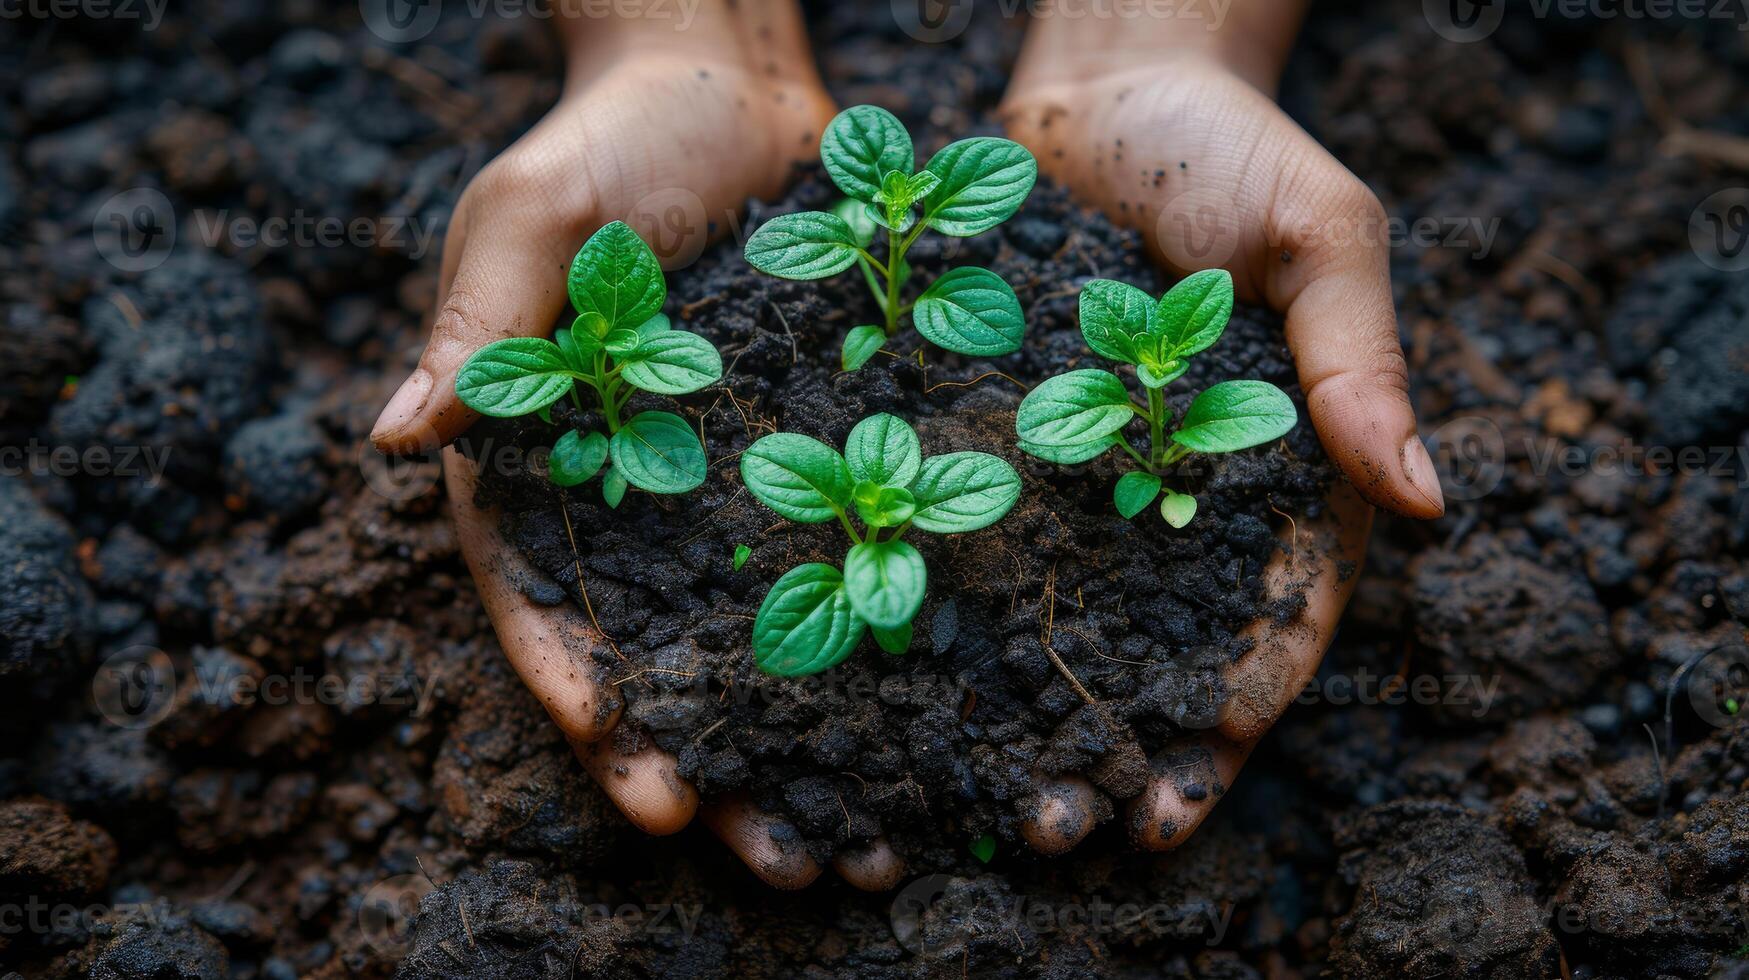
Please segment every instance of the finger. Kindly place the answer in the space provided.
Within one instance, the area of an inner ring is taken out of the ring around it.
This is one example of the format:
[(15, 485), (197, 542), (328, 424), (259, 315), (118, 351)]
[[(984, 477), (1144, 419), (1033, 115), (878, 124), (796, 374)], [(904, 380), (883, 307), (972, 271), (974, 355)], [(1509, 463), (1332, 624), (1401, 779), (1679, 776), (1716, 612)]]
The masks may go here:
[(1229, 696), (1221, 711), (1220, 732), (1241, 745), (1253, 741), (1266, 732), (1313, 678), (1333, 637), (1357, 581), (1372, 523), (1373, 509), (1349, 486), (1341, 485), (1332, 493), (1323, 516), (1283, 528), (1282, 543), (1287, 550), (1275, 557), (1265, 572), (1265, 588), (1272, 597), (1303, 590), (1306, 606), (1293, 620), (1281, 624), (1266, 617), (1252, 624), (1243, 635), (1253, 641), (1252, 649), (1224, 673)]
[(1128, 806), (1128, 826), (1133, 843), (1142, 849), (1157, 851), (1177, 847), (1190, 837), (1225, 794), (1249, 754), (1251, 746), (1235, 743), (1216, 733), (1207, 733), (1184, 739), (1158, 754), (1154, 761), (1155, 772), (1148, 785)]
[(466, 234), (446, 240), (439, 305), (428, 341), (417, 367), (391, 397), (372, 429), (371, 440), (382, 453), (427, 452), (456, 438), (477, 416), (461, 404), (454, 391), (455, 378), (466, 359), (485, 344), (508, 337), (547, 335), (566, 302), (565, 268), (580, 239), (588, 211), (573, 202), (555, 202), (539, 189), (552, 181), (538, 155), (526, 154), (501, 158), (478, 176), (457, 207)]
[(1326, 449), (1350, 481), (1374, 504), (1420, 520), (1437, 518), (1445, 509), (1435, 465), (1420, 439), (1408, 391), (1408, 370), (1400, 344), (1390, 279), (1385, 211), (1367, 187), (1315, 146), (1301, 151), (1311, 159), (1296, 169), (1270, 220), (1285, 243), (1281, 260), (1269, 263), (1271, 304), (1286, 311), (1286, 336), (1294, 357), (1312, 421)]
[(841, 850), (833, 859), (833, 867), (847, 883), (860, 890), (871, 892), (885, 891), (897, 886), (905, 873), (906, 863), (894, 850), (885, 838), (877, 838), (863, 847)]
[(545, 576), (531, 566), (519, 550), (499, 536), (497, 514), (479, 510), (473, 503), (476, 475), (473, 463), (452, 448), (444, 452), (444, 472), (460, 546), (505, 656), (524, 683), (570, 740), (596, 742), (617, 723), (623, 705), (615, 689), (605, 682), (605, 670), (594, 662), (591, 652), (600, 639), (586, 618), (569, 602), (548, 608), (534, 603), (521, 591), (520, 584)]
[(1095, 825), (1094, 815), (1097, 804), (1096, 791), (1086, 779), (1075, 775), (1066, 775), (1052, 779), (1041, 778), (1039, 788), (1027, 804), (1031, 811), (1020, 823), (1021, 836), (1036, 852), (1049, 856), (1065, 853), (1081, 842)]
[(734, 794), (705, 807), (700, 817), (712, 832), (747, 864), (754, 873), (771, 886), (783, 890), (798, 890), (813, 882), (821, 872), (820, 866), (806, 851), (800, 833), (786, 821), (762, 811), (743, 794)]
[(696, 789), (678, 775), (675, 757), (651, 743), (643, 742), (632, 752), (621, 751), (616, 737), (591, 743), (573, 742), (573, 748), (591, 776), (631, 823), (645, 833), (655, 836), (672, 835), (689, 824), (699, 809), (699, 798)]

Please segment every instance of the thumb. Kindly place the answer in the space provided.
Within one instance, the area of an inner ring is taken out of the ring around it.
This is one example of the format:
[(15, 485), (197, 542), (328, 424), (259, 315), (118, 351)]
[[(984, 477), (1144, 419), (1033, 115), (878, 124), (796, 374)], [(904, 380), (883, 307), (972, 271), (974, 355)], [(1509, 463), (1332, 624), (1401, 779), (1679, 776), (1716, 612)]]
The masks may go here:
[(1325, 178), (1299, 184), (1309, 190), (1280, 202), (1274, 223), (1289, 244), (1280, 261), (1271, 262), (1271, 304), (1286, 310), (1286, 338), (1293, 353), (1313, 423), (1327, 452), (1354, 486), (1373, 504), (1409, 517), (1431, 519), (1444, 514), (1443, 495), (1433, 461), (1418, 436), (1415, 416), (1409, 399), (1407, 366), (1399, 341), (1385, 236), (1387, 214), (1369, 189), (1332, 160)]
[(458, 212), (470, 212), (476, 219), (453, 231), (446, 248), (441, 299), (430, 337), (417, 366), (391, 398), (373, 427), (370, 438), (380, 452), (391, 454), (427, 451), (446, 444), (464, 432), (478, 416), (461, 404), (454, 390), (455, 378), (465, 361), (483, 345), (506, 337), (547, 335), (568, 298), (563, 286), (568, 257), (563, 247), (574, 246), (574, 227), (553, 228), (551, 218), (530, 216), (522, 221), (514, 208), (492, 213), (458, 207)]

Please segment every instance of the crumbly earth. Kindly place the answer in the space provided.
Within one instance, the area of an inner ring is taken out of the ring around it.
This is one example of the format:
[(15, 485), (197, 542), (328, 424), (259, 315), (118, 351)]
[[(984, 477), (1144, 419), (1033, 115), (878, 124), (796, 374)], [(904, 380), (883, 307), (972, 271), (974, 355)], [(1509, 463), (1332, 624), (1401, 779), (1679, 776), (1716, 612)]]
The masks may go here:
[[(1015, 285), (1030, 324), (1026, 346), (1013, 356), (976, 361), (926, 346), (909, 330), (858, 373), (838, 369), (841, 334), (875, 310), (860, 276), (800, 284), (764, 276), (749, 267), (730, 240), (672, 279), (668, 309), (676, 324), (712, 340), (730, 365), (721, 384), (681, 401), (680, 410), (701, 423), (714, 467), (705, 488), (679, 498), (633, 493), (614, 511), (593, 481), (561, 495), (534, 467), (482, 465), (478, 503), (500, 508), (510, 539), (590, 613), (608, 638), (593, 654), (624, 699), (630, 728), (673, 753), (705, 798), (743, 789), (798, 828), (817, 858), (884, 833), (914, 865), (930, 866), (986, 832), (1017, 842), (1016, 820), (1036, 813), (1040, 777), (1089, 775), (1104, 813), (1146, 787), (1148, 757), (1171, 736), (1212, 726), (1226, 694), (1220, 671), (1251, 648), (1240, 629), (1262, 615), (1287, 621), (1304, 601), (1298, 592), (1266, 597), (1261, 574), (1280, 549), (1271, 526), (1319, 515), (1332, 472), (1308, 423), (1258, 451), (1189, 460), (1168, 482), (1199, 497), (1198, 517), (1184, 530), (1171, 529), (1152, 507), (1128, 522), (1111, 507), (1111, 485), (1133, 464), (1116, 450), (1084, 467), (1054, 467), (1016, 451), (1013, 419), (1026, 385), (1067, 369), (1107, 364), (1087, 350), (1074, 313), (1079, 284), (1100, 275), (1161, 291), (1136, 240), (1047, 183), (1009, 223), (972, 240), (926, 239), (910, 260), (922, 283), (956, 264), (985, 265)], [(751, 622), (772, 582), (806, 560), (841, 564), (849, 542), (838, 524), (796, 526), (761, 506), (740, 484), (737, 459), (753, 440), (772, 431), (797, 431), (840, 447), (855, 421), (880, 411), (914, 423), (927, 456), (973, 448), (1003, 457), (1024, 475), (1020, 503), (991, 529), (957, 536), (914, 535), (932, 584), (907, 655), (894, 659), (869, 640), (845, 664), (816, 678), (793, 682), (763, 675), (751, 663)], [(1242, 310), (1222, 338), (1169, 392), (1168, 405), (1180, 414), (1196, 392), (1216, 380), (1258, 377), (1298, 393), (1277, 320)], [(480, 423), (464, 442), (484, 462), (508, 442), (529, 453), (550, 443), (558, 429), (536, 420)], [(752, 205), (756, 216), (830, 207), (838, 195), (823, 176), (810, 175), (778, 206)], [(603, 423), (566, 406), (554, 420), (590, 431)], [(673, 406), (670, 400), (639, 396), (627, 410)], [(753, 550), (740, 573), (730, 563), (737, 544)]]
[[(1264, 739), (1208, 823), (1174, 855), (1136, 855), (1115, 818), (1067, 858), (1035, 859), (1002, 836), (988, 864), (966, 853), (970, 828), (956, 827), (895, 892), (864, 896), (827, 877), (802, 894), (771, 893), (702, 829), (654, 840), (635, 833), (596, 790), (503, 660), (471, 586), (431, 467), (384, 468), (362, 443), (377, 409), (410, 364), (432, 303), (438, 255), (409, 234), (373, 245), (275, 247), (201, 233), (202, 220), (394, 216), (438, 237), (462, 184), (557, 98), (559, 61), (539, 19), (470, 18), (454, 3), (423, 42), (385, 47), (361, 23), (357, 4), (172, 4), (154, 31), (123, 18), (7, 19), (0, 53), (0, 446), (171, 450), (159, 476), (0, 463), (0, 724), (0, 969), (28, 977), (226, 978), (684, 976), (787, 977), (1723, 977), (1748, 975), (1749, 735), (1739, 648), (1749, 611), (1749, 495), (1745, 495), (1744, 278), (1698, 261), (1688, 234), (1698, 204), (1744, 181), (1726, 142), (1667, 140), (1675, 122), (1737, 138), (1749, 133), (1749, 56), (1730, 20), (1633, 19), (1508, 6), (1498, 31), (1472, 45), (1440, 40), (1416, 4), (1317, 5), (1283, 86), (1283, 103), (1409, 223), (1392, 262), (1418, 415), (1448, 476), (1449, 515), (1431, 525), (1381, 519), (1342, 629), (1314, 685)], [(808, 11), (823, 74), (839, 102), (887, 104), (930, 141), (981, 130), (1001, 92), (1024, 22), (981, 3), (963, 34), (938, 45), (913, 41), (882, 4), (816, 3)], [(90, 232), (104, 201), (132, 187), (160, 188), (181, 218), (176, 246), (158, 269), (136, 274), (104, 261)], [(301, 673), (418, 680), (414, 704), (312, 696), (235, 704), (214, 681)], [(106, 660), (140, 646), (164, 651), (175, 677), (115, 719), (95, 708)], [(748, 604), (778, 561), (769, 544), (739, 579), (716, 552), (698, 573)], [(788, 336), (758, 309), (740, 327), (774, 367), (788, 366)], [(1700, 464), (1612, 464), (1622, 446), (1703, 449)], [(985, 379), (958, 399), (1007, 398), (1001, 379)], [(930, 383), (973, 376), (938, 359)], [(926, 412), (925, 444), (955, 437)], [(937, 541), (937, 569), (970, 552)]]

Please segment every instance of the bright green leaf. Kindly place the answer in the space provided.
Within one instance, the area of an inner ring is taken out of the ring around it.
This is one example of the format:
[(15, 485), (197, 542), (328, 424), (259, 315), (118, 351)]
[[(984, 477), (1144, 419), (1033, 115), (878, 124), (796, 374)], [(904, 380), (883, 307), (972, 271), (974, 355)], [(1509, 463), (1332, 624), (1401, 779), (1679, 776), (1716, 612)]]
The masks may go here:
[(866, 624), (854, 611), (844, 590), (844, 578), (838, 570), (823, 563), (808, 563), (788, 571), (770, 589), (755, 617), (753, 636), (754, 663), (765, 673), (781, 676), (804, 676), (829, 669), (846, 659), (863, 636)]
[(911, 139), (903, 124), (887, 110), (871, 105), (858, 105), (843, 110), (828, 125), (822, 137), (820, 149), (823, 164), (834, 182), (845, 194), (865, 202), (874, 201), (886, 173), (897, 170), (909, 174), (916, 163)]
[(813, 280), (836, 275), (854, 264), (860, 253), (856, 234), (842, 218), (825, 212), (801, 212), (776, 217), (762, 224), (746, 243), (745, 254), (748, 262), (761, 271), (781, 278), (795, 280)]
[(857, 513), (863, 523), (872, 528), (895, 527), (910, 519), (916, 511), (915, 499), (907, 489), (865, 481), (856, 486), (853, 499)]
[(922, 530), (937, 533), (954, 533), (972, 531), (985, 527), (1006, 515), (1018, 500), (1021, 492), (1020, 478), (1011, 465), (995, 456), (979, 452), (958, 452), (927, 458), (911, 488), (917, 509), (911, 519), (914, 526)]
[(913, 625), (910, 621), (896, 629), (889, 630), (871, 627), (870, 631), (879, 646), (886, 652), (893, 655), (902, 655), (908, 650), (913, 636)]
[(1088, 461), (1117, 446), (1121, 437), (1114, 434), (1100, 439), (1069, 446), (1052, 446), (1029, 442), (1023, 439), (1018, 441), (1018, 448), (1028, 454), (1045, 461), (1062, 465), (1077, 465)]
[(853, 427), (845, 443), (845, 458), (851, 474), (858, 481), (867, 481), (883, 486), (908, 487), (918, 475), (922, 462), (920, 444), (914, 429), (903, 420), (891, 414), (881, 413), (864, 418)]
[(659, 312), (666, 297), (666, 286), (658, 260), (646, 243), (624, 222), (616, 221), (603, 227), (587, 240), (571, 264), (567, 285), (572, 303), (579, 313), (598, 312), (612, 328), (634, 328)]
[(636, 329), (628, 327), (616, 328), (609, 332), (604, 341), (603, 345), (608, 354), (617, 359), (622, 358), (632, 352), (639, 346), (640, 338)]
[(945, 234), (961, 237), (979, 234), (1004, 221), (1018, 210), (1037, 180), (1037, 164), (1030, 152), (1012, 141), (987, 136), (952, 142), (933, 156), (926, 168), (941, 180), (925, 200), (925, 218), (933, 228)]
[(1231, 275), (1223, 269), (1211, 269), (1192, 274), (1177, 284), (1162, 297), (1154, 311), (1151, 329), (1160, 339), (1160, 356), (1166, 359), (1183, 359), (1207, 349), (1219, 339), (1229, 321), (1234, 305), (1234, 287)]
[(1181, 529), (1190, 523), (1197, 511), (1197, 502), (1195, 497), (1187, 494), (1182, 494), (1167, 490), (1160, 506), (1161, 516), (1170, 526)]
[(670, 319), (664, 314), (658, 313), (638, 326), (635, 331), (641, 343), (647, 341), (660, 334), (670, 331), (672, 327)]
[(1184, 374), (1188, 367), (1188, 362), (1181, 360), (1174, 360), (1159, 364), (1152, 363), (1150, 354), (1147, 359), (1137, 365), (1137, 377), (1146, 387), (1156, 389), (1164, 387)]
[(1150, 315), (1155, 305), (1151, 297), (1136, 287), (1112, 280), (1094, 279), (1084, 286), (1079, 298), (1079, 319), (1081, 331), (1090, 348), (1101, 356), (1123, 363), (1136, 363), (1138, 355), (1138, 341), (1147, 335)]
[(923, 557), (913, 546), (903, 541), (870, 542), (852, 546), (846, 557), (844, 569), (844, 587), (854, 612), (871, 626), (880, 629), (896, 629), (911, 621), (921, 607), (925, 596), (927, 574)]
[(845, 198), (835, 205), (832, 213), (841, 219), (851, 228), (856, 244), (864, 248), (868, 247), (876, 234), (877, 226), (867, 212), (867, 203), (851, 198)]
[(1298, 422), (1295, 407), (1286, 394), (1267, 381), (1225, 381), (1210, 387), (1196, 397), (1182, 419), (1181, 427), (1172, 433), (1172, 440), (1192, 450), (1209, 453), (1237, 451), (1269, 442), (1287, 433)]
[(1026, 324), (1019, 302), (1011, 287), (996, 274), (982, 268), (958, 268), (950, 271), (935, 280), (917, 300), (913, 310), (914, 324), (919, 334), (942, 348), (972, 356), (994, 356), (1010, 353), (1020, 348)]
[(628, 489), (628, 483), (619, 470), (610, 468), (603, 476), (602, 491), (604, 500), (610, 508), (618, 509)]
[(995, 838), (988, 834), (984, 834), (969, 845), (970, 852), (982, 863), (988, 863), (993, 857), (997, 847)]
[(1121, 476), (1114, 488), (1114, 506), (1124, 518), (1131, 519), (1149, 505), (1160, 493), (1162, 482), (1160, 476), (1142, 471), (1130, 471)]
[(674, 494), (687, 492), (701, 485), (707, 476), (707, 457), (696, 432), (680, 417), (668, 412), (646, 411), (632, 418), (611, 438), (610, 447), (614, 470), (632, 485), (652, 493)]
[(500, 340), (486, 345), (472, 355), (458, 373), (455, 384), (458, 398), (471, 409), (487, 416), (507, 418), (529, 414), (553, 403), (570, 391), (574, 383), (570, 365), (557, 345), (544, 339), (523, 337)]
[(908, 210), (897, 211), (890, 216), (883, 206), (870, 204), (865, 207), (865, 215), (870, 222), (881, 228), (903, 234), (916, 225), (918, 218), (915, 212)]
[(585, 437), (573, 429), (563, 434), (556, 442), (548, 458), (548, 472), (550, 481), (559, 486), (569, 487), (583, 483), (598, 472), (608, 456), (608, 440), (599, 432), (591, 432)]
[(745, 544), (737, 544), (734, 550), (732, 560), (732, 567), (734, 571), (740, 571), (745, 565), (751, 556), (753, 550)]
[(688, 332), (669, 330), (654, 335), (643, 341), (627, 357), (620, 359), (623, 380), (639, 389), (659, 394), (677, 395), (696, 391), (717, 380), (722, 375), (722, 360), (716, 348), (699, 336)]
[(849, 507), (855, 482), (844, 459), (837, 451), (813, 438), (794, 433), (776, 433), (760, 438), (743, 453), (740, 466), (743, 482), (754, 496), (780, 516), (802, 523), (818, 523), (830, 520)]
[(1136, 414), (1123, 381), (1110, 372), (1094, 369), (1080, 369), (1047, 379), (1026, 396), (1017, 412), (1017, 434), (1026, 442), (1050, 446), (1070, 446), (1101, 440), (1123, 429)]
[(841, 366), (844, 371), (857, 371), (884, 345), (887, 338), (883, 328), (871, 325), (863, 325), (854, 328), (846, 334), (841, 351)]

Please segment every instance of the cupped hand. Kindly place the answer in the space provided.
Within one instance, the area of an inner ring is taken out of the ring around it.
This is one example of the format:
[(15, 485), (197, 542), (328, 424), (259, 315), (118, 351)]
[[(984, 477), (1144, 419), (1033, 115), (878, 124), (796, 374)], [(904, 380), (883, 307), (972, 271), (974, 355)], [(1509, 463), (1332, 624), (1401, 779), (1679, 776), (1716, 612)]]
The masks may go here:
[[(1260, 622), (1251, 632), (1255, 648), (1227, 672), (1228, 699), (1216, 727), (1156, 751), (1150, 787), (1128, 806), (1129, 833), (1139, 846), (1165, 850), (1185, 841), (1225, 793), (1251, 750), (1317, 670), (1355, 582), (1349, 565), (1362, 559), (1373, 513), (1367, 502), (1416, 518), (1442, 515), (1443, 499), (1434, 465), (1417, 435), (1390, 285), (1385, 212), (1370, 190), (1286, 116), (1260, 88), (1222, 60), (1201, 50), (1139, 52), (1132, 58), (1105, 52), (1074, 58), (1047, 40), (1030, 48), (1001, 112), (1011, 136), (1031, 148), (1044, 171), (1067, 185), (1077, 198), (1141, 232), (1155, 258), (1178, 275), (1217, 266), (1231, 272), (1241, 299), (1281, 311), (1313, 426), (1349, 483), (1335, 492), (1323, 517), (1284, 530), (1284, 550), (1265, 575), (1273, 595), (1297, 585), (1308, 590), (1304, 613), (1286, 627)], [(1043, 794), (1058, 819), (1049, 845), (1066, 851), (1092, 828), (1093, 788), (1081, 781), (1069, 781)]]

